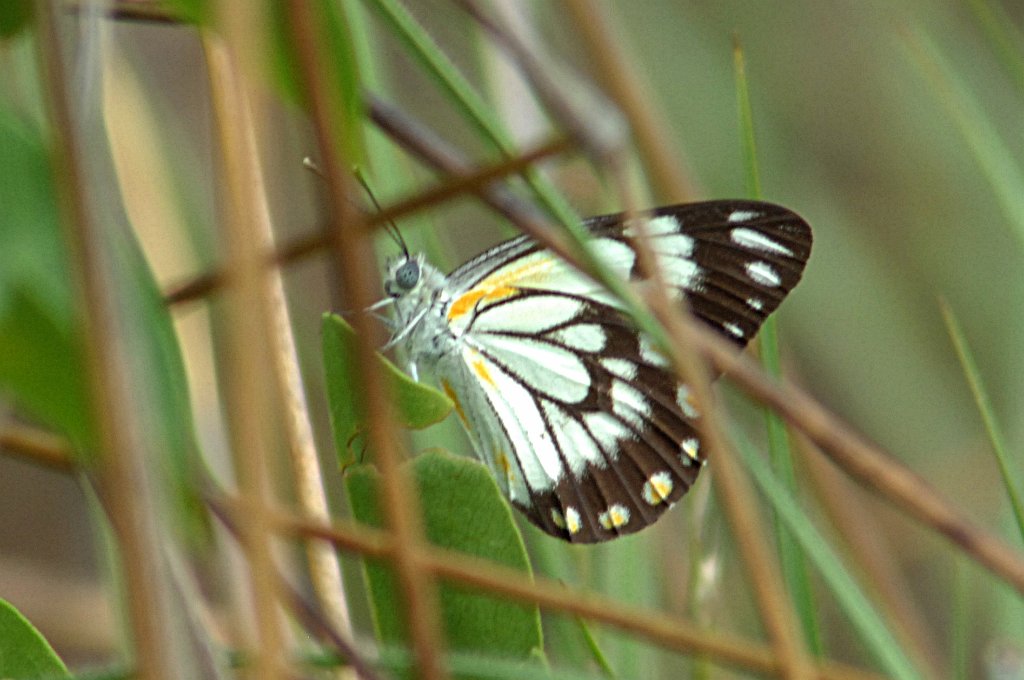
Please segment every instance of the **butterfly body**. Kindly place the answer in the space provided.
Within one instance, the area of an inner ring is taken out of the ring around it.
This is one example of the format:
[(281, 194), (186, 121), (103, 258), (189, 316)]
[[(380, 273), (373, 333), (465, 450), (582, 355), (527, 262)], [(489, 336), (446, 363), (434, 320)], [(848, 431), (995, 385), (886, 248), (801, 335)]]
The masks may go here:
[[(417, 256), (404, 255), (390, 264), (384, 283), (395, 307), (395, 336), (413, 364), (432, 373), (451, 398), (476, 452), (512, 503), (543, 531), (571, 542), (599, 542), (652, 525), (692, 485), (704, 460), (694, 422), (699, 416), (665, 361), (622, 312), (620, 303), (600, 286), (526, 236), (500, 243), (446, 276)], [(638, 280), (642, 274), (631, 241), (645, 233), (671, 295), (686, 295), (696, 315), (739, 344), (744, 344), (799, 279), (810, 251), (811, 233), (804, 221), (783, 207), (752, 201), (716, 201), (663, 208), (629, 217), (611, 214), (586, 221), (593, 250), (622, 280)]]

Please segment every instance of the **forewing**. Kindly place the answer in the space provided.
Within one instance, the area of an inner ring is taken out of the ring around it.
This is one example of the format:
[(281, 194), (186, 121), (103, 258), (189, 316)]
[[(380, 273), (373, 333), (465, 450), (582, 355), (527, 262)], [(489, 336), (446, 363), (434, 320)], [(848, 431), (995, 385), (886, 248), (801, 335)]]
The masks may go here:
[[(730, 200), (676, 205), (634, 215), (618, 214), (591, 218), (584, 224), (594, 237), (590, 244), (615, 274), (634, 280), (640, 279), (639, 265), (630, 241), (646, 231), (665, 281), (679, 294), (686, 295), (694, 314), (740, 345), (745, 345), (800, 279), (812, 246), (811, 229), (802, 218), (782, 206), (756, 201)], [(517, 238), (506, 242), (468, 262), (454, 272), (449, 279), (458, 297), (448, 316), (456, 328), (469, 320), (465, 313), (526, 289), (557, 291), (590, 298), (618, 307), (618, 303), (600, 286), (529, 239)], [(636, 223), (645, 223), (642, 231)]]
[[(802, 218), (784, 207), (759, 201), (728, 200), (697, 203), (665, 207), (631, 218), (621, 214), (596, 217), (587, 222), (588, 230), (598, 238), (627, 239), (637, 235), (636, 221), (644, 220), (652, 251), (656, 253), (666, 281), (686, 296), (694, 314), (742, 346), (753, 337), (761, 325), (799, 281), (811, 251), (812, 239), (810, 227)], [(630, 276), (637, 279), (638, 271), (634, 268)]]

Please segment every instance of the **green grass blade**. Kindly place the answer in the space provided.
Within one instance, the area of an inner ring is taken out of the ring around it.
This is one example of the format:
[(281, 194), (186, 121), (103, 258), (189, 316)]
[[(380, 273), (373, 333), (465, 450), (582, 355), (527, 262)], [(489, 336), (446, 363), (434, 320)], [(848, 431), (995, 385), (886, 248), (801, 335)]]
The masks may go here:
[[(506, 156), (514, 153), (515, 144), (497, 116), (473, 87), (419, 23), (396, 0), (367, 0), (394, 31), (396, 35), (409, 49), (474, 126), (487, 142)], [(524, 178), (551, 215), (568, 228), (580, 219), (555, 187), (538, 172), (530, 170), (524, 173)]]
[[(353, 25), (349, 17), (347, 3), (311, 3), (311, 9), (317, 43), (318, 68), (322, 73), (327, 88), (323, 94), (328, 97), (336, 116), (331, 130), (334, 142), (343, 151), (348, 163), (364, 165), (367, 153), (364, 135), (365, 106), (362, 98), (363, 90), (360, 61), (355, 47), (359, 39), (353, 33)], [(276, 0), (269, 4), (267, 17), (269, 58), (268, 62), (273, 78), (286, 96), (293, 101), (309, 106), (308, 94), (301, 80), (300, 60), (286, 3)]]
[(968, 382), (998, 464), (1006, 490), (1022, 540), (1024, 540), (1024, 506), (1021, 499), (1022, 482), (1017, 467), (1012, 464), (1006, 448), (1005, 440), (996, 418), (990, 399), (986, 390), (962, 329), (952, 309), (945, 300), (939, 299), (940, 309), (955, 350)]
[(1016, 83), (1019, 90), (1024, 93), (1024, 52), (1020, 49), (1024, 42), (1024, 34), (1017, 28), (1014, 20), (1001, 5), (990, 0), (966, 0), (972, 11), (973, 11), (993, 50)]
[(737, 448), (751, 475), (779, 518), (784, 522), (791, 533), (803, 549), (804, 553), (815, 566), (835, 596), (837, 601), (869, 651), (888, 674), (902, 680), (922, 677), (878, 613), (844, 566), (840, 559), (796, 503), (790, 492), (775, 476), (768, 465), (756, 454), (748, 443), (741, 442)]
[(968, 144), (991, 187), (1019, 242), (1024, 246), (1024, 171), (1010, 150), (1015, 147), (1002, 138), (993, 122), (983, 109), (964, 81), (927, 36), (918, 31), (909, 35), (913, 61), (930, 80), (937, 94)]
[(734, 77), (738, 110), (738, 117), (741, 139), (741, 151), (744, 163), (748, 196), (755, 199), (760, 199), (762, 194), (757, 156), (752, 107), (750, 100), (744, 53), (738, 37), (734, 36), (733, 48), (734, 64)]
[(951, 616), (951, 646), (950, 657), (951, 677), (955, 680), (969, 680), (969, 649), (971, 625), (969, 620), (971, 587), (970, 572), (971, 565), (963, 555), (957, 555), (954, 560), (952, 611)]
[[(421, 187), (404, 155), (380, 129), (366, 121), (363, 133), (367, 151), (366, 158), (369, 182), (382, 201), (390, 201), (417, 191)], [(361, 81), (368, 90), (376, 92), (386, 92), (390, 90), (388, 73), (374, 51), (380, 37), (369, 17), (369, 10), (357, 1), (346, 5), (346, 13), (349, 18), (356, 63), (360, 66)], [(447, 272), (453, 267), (448, 250), (442, 246), (429, 211), (406, 216), (400, 220), (400, 227), (410, 248), (418, 252), (425, 252), (430, 262)], [(395, 245), (389, 237), (385, 252), (395, 253)]]
[[(795, 540), (776, 515), (775, 527), (782, 573), (799, 618), (809, 650), (819, 657), (823, 651), (812, 587), (805, 558)], [(746, 169), (747, 191), (750, 198), (761, 199), (761, 190), (753, 116), (746, 73), (744, 54), (738, 38), (734, 38), (734, 69), (742, 152)], [(791, 494), (798, 493), (792, 455), (785, 426), (781, 418), (768, 407), (763, 409), (766, 425), (768, 445), (773, 468)], [(759, 334), (760, 361), (768, 374), (775, 377), (781, 376), (781, 365), (775, 316), (767, 318)]]
[(601, 670), (604, 677), (613, 679), (617, 677), (599, 643), (591, 630), (589, 625), (586, 620), (578, 617), (576, 619), (582, 635), (595, 662)]

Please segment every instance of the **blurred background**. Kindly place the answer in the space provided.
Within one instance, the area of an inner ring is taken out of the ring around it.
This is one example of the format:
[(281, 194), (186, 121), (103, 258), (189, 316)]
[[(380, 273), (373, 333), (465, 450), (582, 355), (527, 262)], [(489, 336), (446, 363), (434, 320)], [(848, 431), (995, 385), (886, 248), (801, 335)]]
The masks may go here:
[[(681, 159), (698, 200), (746, 195), (733, 66), (734, 36), (745, 51), (764, 198), (793, 208), (814, 227), (815, 245), (804, 279), (778, 314), (787, 374), (863, 434), (919, 473), (981, 525), (1020, 545), (995, 461), (939, 311), (939, 296), (946, 298), (965, 330), (1019, 473), (1024, 325), (1022, 137), (1024, 82), (1018, 69), (1024, 43), (1001, 44), (980, 17), (990, 16), (1016, 40), (1024, 6), (953, 0), (876, 2), (646, 0), (600, 2), (648, 98), (644, 103), (666, 123), (664, 143)], [(99, 110), (126, 216), (162, 289), (167, 291), (218, 263), (215, 225), (221, 192), (204, 55), (193, 27), (136, 21), (92, 20), (68, 13), (60, 30), (79, 72), (71, 75), (76, 94)], [(89, 496), (74, 478), (10, 456), (0, 456), (0, 593), (35, 623), (69, 664), (103, 664), (115, 656), (121, 636), (105, 576), (103, 541)], [(709, 627), (760, 635), (735, 549), (705, 480), (664, 522), (637, 538), (583, 552), (524, 531), (537, 569), (636, 603), (685, 611)], [(959, 557), (945, 542), (846, 481), (835, 480), (905, 593), (921, 648), (943, 675), (952, 673), (953, 610), (966, 611), (968, 677), (1024, 677), (1024, 610), (991, 576)], [(276, 237), (283, 243), (321, 228), (323, 183), (301, 165), (316, 149), (305, 114), (289, 102), (252, 53), (245, 64), (265, 98), (257, 103), (256, 122)], [(513, 66), (457, 5), (441, 0), (401, 2), (496, 110), (524, 149), (550, 134), (549, 121)], [(377, 14), (356, 1), (347, 3), (373, 36), (360, 64), (367, 89), (412, 114), (480, 164), (493, 157)], [(338, 513), (345, 512), (330, 439), (319, 351), (320, 315), (337, 305), (326, 260), (314, 255), (284, 269), (289, 303), (329, 493)], [(226, 470), (228, 459), (216, 367), (216, 305), (193, 302), (171, 310), (186, 368), (199, 447), (214, 470)], [(443, 204), (398, 225), (408, 239), (454, 266), (509, 234), (508, 225), (469, 197)], [(484, 3), (505, 21), (514, 22), (544, 55), (574, 76), (558, 82), (585, 95), (599, 83), (570, 16), (558, 3), (513, 1)], [(37, 122), (40, 111), (31, 31), (0, 42), (0, 105), (18, 119)], [(367, 174), (382, 203), (434, 184), (436, 177), (369, 130)], [(614, 190), (576, 154), (541, 166), (582, 216), (619, 210)], [(620, 677), (678, 677), (680, 658), (609, 633), (602, 638)], [(830, 656), (864, 665), (864, 651), (829, 596), (818, 584), (823, 641)], [(814, 498), (822, 480), (797, 468), (809, 511), (828, 536), (838, 533)], [(416, 443), (467, 450), (456, 427), (448, 423), (416, 435)], [(761, 423), (753, 407), (730, 397), (731, 409), (757, 442)], [(549, 648), (579, 633), (549, 621)], [(683, 586), (695, 579), (706, 582), (696, 614)], [(393, 255), (394, 245), (381, 238), (380, 256)], [(578, 657), (567, 644), (554, 660)]]

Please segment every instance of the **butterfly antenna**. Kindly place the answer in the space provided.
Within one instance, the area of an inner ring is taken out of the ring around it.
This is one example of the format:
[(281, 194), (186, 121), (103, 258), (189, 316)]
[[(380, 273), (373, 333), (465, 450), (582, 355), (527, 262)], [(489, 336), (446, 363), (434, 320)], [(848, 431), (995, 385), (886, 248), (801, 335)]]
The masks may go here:
[[(388, 233), (402, 250), (407, 260), (410, 255), (407, 245), (397, 227), (393, 221), (389, 220), (385, 227)], [(374, 205), (378, 213), (383, 213), (383, 210), (366, 180), (361, 171), (357, 168), (354, 173), (357, 180), (367, 194)]]
[[(389, 220), (386, 229), (388, 233), (400, 248), (407, 259), (409, 258), (409, 253), (407, 245), (401, 235), (394, 222)], [(384, 212), (361, 172), (357, 167), (354, 173), (357, 179), (371, 200), (378, 212)], [(322, 179), (326, 179), (324, 173), (317, 163), (308, 157), (304, 157), (302, 163), (304, 167)]]

